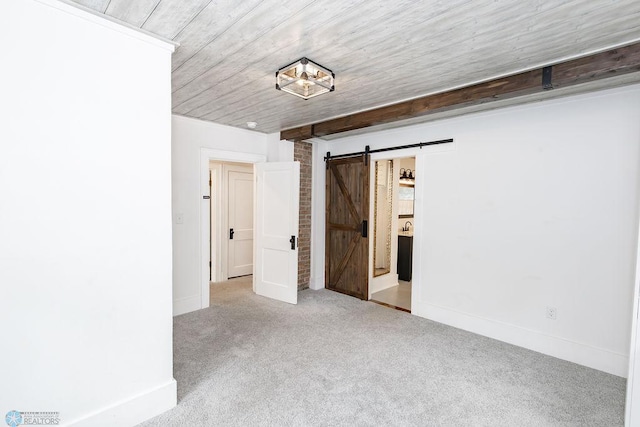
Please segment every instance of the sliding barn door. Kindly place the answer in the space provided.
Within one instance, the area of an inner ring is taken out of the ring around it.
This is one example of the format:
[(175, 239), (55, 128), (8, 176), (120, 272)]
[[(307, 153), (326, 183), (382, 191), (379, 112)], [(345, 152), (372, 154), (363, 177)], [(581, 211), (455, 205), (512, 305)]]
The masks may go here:
[(367, 155), (331, 160), (327, 160), (326, 185), (326, 200), (325, 287), (329, 289), (366, 300), (368, 296), (368, 260), (369, 178), (369, 160)]

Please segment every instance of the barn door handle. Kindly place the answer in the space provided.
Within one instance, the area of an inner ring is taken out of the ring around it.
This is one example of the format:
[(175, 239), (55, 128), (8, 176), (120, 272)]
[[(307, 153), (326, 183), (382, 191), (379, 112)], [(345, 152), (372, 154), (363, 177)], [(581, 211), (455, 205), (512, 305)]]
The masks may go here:
[(291, 250), (295, 250), (295, 246), (296, 238), (294, 235), (292, 235), (289, 241), (291, 245)]
[(367, 238), (368, 236), (368, 221), (363, 219), (362, 224), (361, 234), (363, 238)]
[(228, 237), (232, 240), (234, 237), (234, 232), (233, 228), (231, 228), (229, 234), (230, 237)]

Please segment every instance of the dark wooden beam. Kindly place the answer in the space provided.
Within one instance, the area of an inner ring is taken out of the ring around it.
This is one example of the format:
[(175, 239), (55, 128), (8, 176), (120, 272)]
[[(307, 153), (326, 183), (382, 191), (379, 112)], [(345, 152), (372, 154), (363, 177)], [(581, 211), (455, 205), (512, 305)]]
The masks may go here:
[[(529, 71), (446, 92), (431, 95), (322, 122), (282, 131), (281, 139), (293, 140), (297, 141), (324, 136), (431, 114), (469, 106), (518, 97), (543, 91), (543, 67), (539, 69)], [(640, 42), (631, 45), (556, 64), (551, 65), (551, 86), (555, 89), (563, 88), (611, 77), (640, 71)]]
[(313, 124), (304, 126), (288, 130), (281, 131), (281, 140), (286, 140), (301, 141), (307, 139), (313, 138)]

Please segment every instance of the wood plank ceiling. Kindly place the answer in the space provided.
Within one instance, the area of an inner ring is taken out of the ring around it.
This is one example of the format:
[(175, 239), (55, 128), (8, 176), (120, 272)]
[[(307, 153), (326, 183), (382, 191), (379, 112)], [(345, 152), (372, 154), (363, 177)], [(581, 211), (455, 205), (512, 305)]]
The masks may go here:
[[(258, 122), (257, 131), (272, 133), (341, 116), (533, 69), (618, 46), (640, 41), (640, 0), (413, 0), (299, 0), (292, 2), (268, 0), (74, 0), (80, 4), (181, 44), (172, 59), (173, 113), (246, 129), (246, 121)], [(275, 71), (304, 55), (336, 72), (336, 91), (306, 101), (275, 89)]]

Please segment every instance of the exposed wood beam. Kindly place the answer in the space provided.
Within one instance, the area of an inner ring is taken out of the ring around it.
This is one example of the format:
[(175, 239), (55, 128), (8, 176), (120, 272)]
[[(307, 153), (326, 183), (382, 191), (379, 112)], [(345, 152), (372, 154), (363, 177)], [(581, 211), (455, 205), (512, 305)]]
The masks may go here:
[[(324, 136), (426, 115), (449, 110), (532, 94), (543, 90), (543, 71), (545, 67), (446, 92), (431, 95), (326, 121), (281, 131), (281, 139), (293, 140), (297, 141)], [(631, 45), (552, 65), (551, 70), (551, 84), (554, 89), (568, 87), (601, 79), (640, 71), (640, 43)]]
[(296, 141), (301, 141), (313, 137), (313, 125), (308, 125), (284, 131), (281, 131), (281, 140), (283, 139)]

